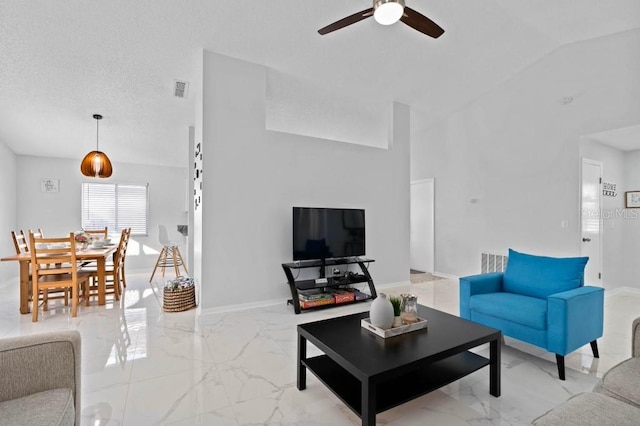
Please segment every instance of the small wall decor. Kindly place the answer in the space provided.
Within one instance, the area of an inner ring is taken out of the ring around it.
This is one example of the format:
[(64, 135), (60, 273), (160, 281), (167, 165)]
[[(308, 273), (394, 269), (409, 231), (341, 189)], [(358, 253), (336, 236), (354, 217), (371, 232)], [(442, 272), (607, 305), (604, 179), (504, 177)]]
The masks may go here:
[(636, 191), (629, 191), (625, 192), (625, 207), (628, 208), (640, 208), (640, 190)]
[(603, 196), (616, 197), (617, 195), (616, 188), (617, 184), (611, 183), (603, 182), (602, 190), (602, 194)]
[(42, 179), (41, 180), (41, 192), (59, 192), (59, 179), (44, 178)]
[(198, 211), (198, 208), (201, 204), (202, 188), (203, 184), (203, 171), (202, 148), (201, 143), (196, 143), (194, 155), (195, 157), (194, 166), (194, 192), (193, 196), (194, 202), (194, 209)]

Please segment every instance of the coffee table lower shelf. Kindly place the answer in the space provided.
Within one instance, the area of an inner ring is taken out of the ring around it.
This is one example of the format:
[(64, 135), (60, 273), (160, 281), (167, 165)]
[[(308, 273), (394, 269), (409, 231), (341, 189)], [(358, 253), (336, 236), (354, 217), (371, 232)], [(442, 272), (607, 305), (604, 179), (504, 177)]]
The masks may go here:
[[(376, 413), (382, 412), (404, 403), (442, 387), (486, 366), (489, 365), (489, 359), (467, 351), (436, 362), (424, 365), (423, 367), (384, 381), (384, 386), (377, 385)], [(326, 386), (353, 411), (358, 415), (362, 415), (361, 402), (361, 384), (359, 380), (326, 355), (321, 355), (301, 361), (305, 366)]]

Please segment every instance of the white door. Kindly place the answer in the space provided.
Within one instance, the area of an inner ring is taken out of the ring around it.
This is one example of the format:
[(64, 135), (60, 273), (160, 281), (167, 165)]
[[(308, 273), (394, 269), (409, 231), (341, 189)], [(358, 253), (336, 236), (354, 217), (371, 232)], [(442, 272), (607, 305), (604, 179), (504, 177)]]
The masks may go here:
[(601, 252), (602, 234), (601, 201), (602, 187), (601, 183), (602, 173), (602, 162), (582, 158), (581, 179), (581, 255), (590, 257), (585, 270), (585, 284), (602, 286), (602, 250)]
[(410, 190), (410, 268), (414, 270), (433, 273), (434, 269), (434, 179), (426, 179), (411, 183)]

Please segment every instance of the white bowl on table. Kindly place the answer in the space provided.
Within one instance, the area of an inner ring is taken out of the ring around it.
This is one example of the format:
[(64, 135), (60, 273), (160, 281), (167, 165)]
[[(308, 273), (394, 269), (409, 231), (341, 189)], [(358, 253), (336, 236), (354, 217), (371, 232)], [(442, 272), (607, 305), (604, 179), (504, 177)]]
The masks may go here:
[(105, 247), (107, 243), (106, 244), (105, 240), (97, 240), (92, 242), (92, 247), (95, 248), (103, 248)]

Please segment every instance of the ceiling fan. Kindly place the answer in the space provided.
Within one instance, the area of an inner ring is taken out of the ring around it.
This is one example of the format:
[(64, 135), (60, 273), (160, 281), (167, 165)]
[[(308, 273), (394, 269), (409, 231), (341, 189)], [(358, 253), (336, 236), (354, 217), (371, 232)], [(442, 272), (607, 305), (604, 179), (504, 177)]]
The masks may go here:
[(373, 16), (376, 21), (383, 25), (390, 25), (400, 20), (407, 25), (420, 32), (433, 38), (437, 38), (443, 34), (444, 30), (434, 22), (425, 16), (414, 10), (405, 6), (405, 0), (373, 0), (373, 7), (346, 17), (318, 30), (319, 35), (324, 35)]

